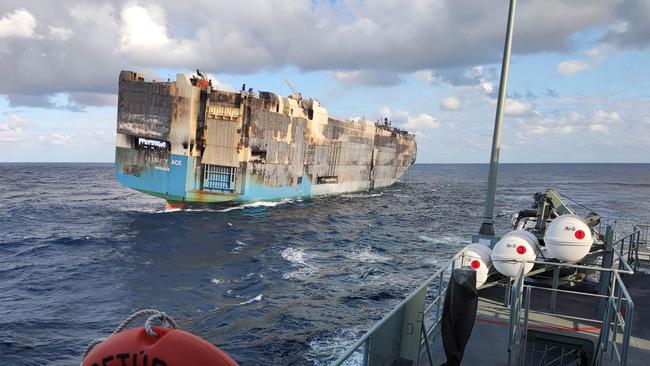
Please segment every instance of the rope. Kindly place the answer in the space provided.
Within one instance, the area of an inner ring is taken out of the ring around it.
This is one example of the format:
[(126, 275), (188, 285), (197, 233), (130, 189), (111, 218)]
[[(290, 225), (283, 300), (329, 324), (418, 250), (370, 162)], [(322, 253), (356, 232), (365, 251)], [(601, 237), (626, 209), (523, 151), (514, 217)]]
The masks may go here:
[(117, 334), (123, 330), (134, 320), (142, 316), (148, 316), (145, 322), (144, 327), (147, 334), (152, 337), (158, 337), (158, 334), (154, 330), (151, 323), (156, 320), (160, 321), (163, 327), (174, 329), (178, 329), (176, 322), (164, 312), (153, 309), (144, 309), (135, 312), (122, 322), (115, 330), (112, 334), (107, 337), (96, 339), (88, 345), (82, 357), (82, 361), (95, 346), (101, 343), (110, 337)]

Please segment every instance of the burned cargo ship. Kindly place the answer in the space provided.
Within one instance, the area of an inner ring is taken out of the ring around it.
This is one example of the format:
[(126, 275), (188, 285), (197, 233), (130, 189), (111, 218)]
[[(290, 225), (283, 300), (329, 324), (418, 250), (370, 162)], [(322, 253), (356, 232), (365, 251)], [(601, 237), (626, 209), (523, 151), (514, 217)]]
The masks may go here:
[(297, 93), (285, 98), (270, 92), (246, 90), (235, 92), (216, 89), (202, 72), (197, 70), (198, 77), (178, 74), (175, 81), (145, 81), (141, 73), (122, 71), (119, 77), (115, 176), (125, 186), (166, 200), (172, 206), (281, 199), (359, 191), (389, 186), (403, 175), (416, 158), (416, 143), (414, 135), (390, 126), (365, 120), (340, 120), (332, 118), (316, 99), (304, 99)]

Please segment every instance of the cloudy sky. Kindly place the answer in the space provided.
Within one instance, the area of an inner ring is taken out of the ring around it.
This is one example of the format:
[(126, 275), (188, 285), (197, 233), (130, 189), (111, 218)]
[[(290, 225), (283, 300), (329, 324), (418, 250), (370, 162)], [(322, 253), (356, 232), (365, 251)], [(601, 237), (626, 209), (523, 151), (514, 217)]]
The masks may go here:
[[(418, 162), (488, 162), (507, 12), (508, 0), (317, 1), (297, 0), (73, 1), (3, 0), (0, 4), (0, 161), (113, 161), (117, 79), (120, 69), (139, 71), (153, 79), (165, 79), (200, 68), (209, 72), (221, 88), (239, 89), (243, 82), (256, 89), (291, 94), (281, 78), (288, 78), (306, 96), (318, 98), (332, 115), (342, 118), (386, 118), (418, 135)], [(650, 162), (650, 0), (520, 0), (518, 4), (501, 158), (505, 162)]]

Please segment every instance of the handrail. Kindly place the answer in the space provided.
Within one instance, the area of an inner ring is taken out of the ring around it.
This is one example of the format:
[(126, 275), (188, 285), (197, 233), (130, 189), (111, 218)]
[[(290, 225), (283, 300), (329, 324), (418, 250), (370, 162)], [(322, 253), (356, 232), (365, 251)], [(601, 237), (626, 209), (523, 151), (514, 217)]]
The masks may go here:
[(508, 338), (508, 365), (511, 365), (513, 360), (513, 356), (520, 352), (515, 352), (515, 346), (520, 344), (517, 339), (517, 329), (518, 331), (521, 317), (521, 303), (524, 284), (525, 272), (524, 274), (525, 265), (521, 264), (519, 267), (518, 273), (513, 284), (510, 296), (510, 308)]

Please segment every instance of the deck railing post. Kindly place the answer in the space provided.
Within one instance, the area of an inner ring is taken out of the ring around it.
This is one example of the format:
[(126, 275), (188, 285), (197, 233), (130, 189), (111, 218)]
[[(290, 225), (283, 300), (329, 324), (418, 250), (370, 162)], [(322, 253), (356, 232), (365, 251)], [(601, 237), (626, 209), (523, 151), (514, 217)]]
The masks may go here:
[(530, 302), (532, 288), (529, 286), (527, 286), (525, 292), (524, 316), (523, 337), (521, 349), (520, 348), (519, 364), (524, 364), (525, 362), (527, 342), (528, 320), (529, 316)]
[[(605, 268), (612, 268), (613, 263), (614, 251), (613, 253), (614, 231), (612, 225), (607, 225), (606, 230), (605, 239), (605, 243), (606, 247), (603, 255), (601, 267)], [(611, 272), (605, 271), (601, 271), (599, 281), (600, 283), (599, 294), (605, 296), (608, 294), (608, 290), (610, 286), (611, 280)], [(604, 314), (606, 306), (606, 299), (601, 299), (599, 303), (599, 310), (598, 314), (602, 317)]]
[(621, 358), (620, 362), (622, 366), (627, 366), (627, 357), (632, 324), (633, 324), (634, 304), (630, 299), (627, 303), (626, 310), (625, 323), (623, 339), (622, 344), (622, 349)]
[(436, 338), (440, 327), (439, 320), (441, 317), (440, 308), (441, 310), (441, 304), (443, 300), (442, 296), (441, 296), (444, 283), (443, 272), (440, 273), (440, 274), (438, 286), (438, 291), (436, 303), (436, 314), (434, 320), (434, 334), (433, 339), (435, 339)]
[(368, 363), (369, 359), (369, 353), (370, 343), (371, 337), (369, 337), (364, 344), (364, 348), (362, 365), (365, 366), (366, 366), (370, 363)]
[[(560, 268), (559, 266), (555, 266), (553, 270), (553, 279), (552, 288), (553, 290), (557, 290), (559, 285), (559, 276)], [(557, 291), (552, 291), (551, 294), (550, 305), (550, 309), (551, 313), (556, 313), (557, 293)]]

